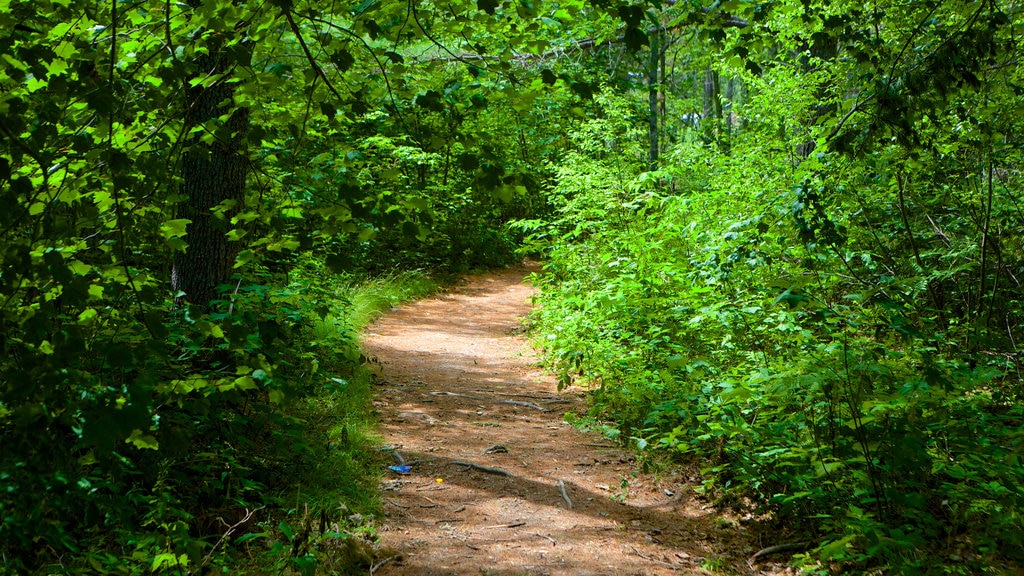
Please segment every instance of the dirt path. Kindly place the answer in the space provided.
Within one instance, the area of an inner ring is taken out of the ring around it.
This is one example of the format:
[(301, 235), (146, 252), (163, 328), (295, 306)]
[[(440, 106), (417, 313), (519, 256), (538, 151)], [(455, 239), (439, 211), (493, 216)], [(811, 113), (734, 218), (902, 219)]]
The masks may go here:
[(364, 338), (365, 353), (379, 363), (377, 408), (381, 412), (384, 436), (411, 469), (408, 474), (392, 473), (384, 488), (386, 522), (381, 533), (385, 544), (403, 555), (378, 567), (375, 575), (636, 575), (754, 573), (745, 560), (759, 548), (740, 519), (716, 513), (698, 499), (681, 473), (639, 474), (631, 456), (595, 434), (583, 434), (563, 422), (563, 413), (584, 411), (580, 390), (557, 391), (553, 378), (541, 371), (521, 331), (520, 319), (528, 314), (532, 289), (522, 282), (527, 269), (519, 268), (473, 277), (444, 295), (402, 307), (371, 326)]

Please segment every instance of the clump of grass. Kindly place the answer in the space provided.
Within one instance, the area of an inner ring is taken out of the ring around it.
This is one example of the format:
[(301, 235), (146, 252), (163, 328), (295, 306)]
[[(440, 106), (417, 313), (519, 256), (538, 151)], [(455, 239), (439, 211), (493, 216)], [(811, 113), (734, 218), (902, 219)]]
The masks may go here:
[[(371, 374), (360, 363), (359, 334), (368, 324), (397, 305), (438, 291), (441, 285), (423, 271), (405, 271), (368, 279), (318, 276), (307, 280), (317, 285), (315, 298), (325, 314), (311, 319), (306, 332), (311, 349), (316, 350), (318, 369), (311, 376), (314, 392), (291, 407), (292, 416), (305, 422), (305, 464), (290, 483), (291, 488), (279, 496), (283, 508), (290, 511), (284, 520), (273, 520), (267, 528), (276, 540), (267, 559), (280, 569), (282, 563), (295, 563), (277, 554), (296, 541), (294, 535), (311, 528), (313, 534), (324, 519), (328, 531), (308, 540), (303, 557), (315, 564), (344, 572), (346, 568), (338, 566), (338, 539), (376, 540), (371, 518), (379, 515), (381, 508), (377, 485), (388, 461), (379, 449), (381, 439), (375, 435), (376, 422), (372, 410), (373, 389)], [(295, 556), (297, 550), (293, 544), (290, 555)], [(364, 555), (353, 555), (362, 563)]]
[(439, 290), (440, 284), (431, 276), (421, 271), (404, 271), (367, 279), (349, 279), (339, 281), (330, 291), (334, 299), (330, 313), (313, 323), (310, 330), (317, 341), (332, 341), (343, 345), (345, 356), (351, 357), (353, 352), (357, 351), (358, 333), (365, 327), (395, 306), (408, 301), (434, 293)]
[(349, 286), (346, 295), (351, 307), (346, 316), (348, 326), (354, 330), (358, 331), (396, 305), (434, 293), (440, 288), (439, 283), (422, 271), (402, 271), (364, 281)]
[(372, 506), (361, 506), (375, 502), (377, 474), (367, 474), (380, 467), (372, 466), (377, 455), (376, 445), (380, 440), (373, 435), (375, 422), (372, 412), (373, 389), (369, 372), (359, 365), (358, 334), (364, 327), (394, 306), (436, 292), (440, 285), (423, 271), (404, 271), (360, 281), (345, 281), (332, 288), (336, 300), (329, 305), (330, 313), (311, 326), (311, 335), (319, 342), (333, 344), (326, 347), (337, 352), (332, 358), (325, 354), (320, 360), (319, 389), (299, 406), (297, 416), (309, 423), (310, 433), (316, 437), (313, 449), (323, 451), (312, 458), (317, 464), (304, 487), (306, 491), (313, 493), (324, 491), (330, 493), (317, 497), (337, 497), (348, 504), (349, 508), (363, 513), (372, 512)]

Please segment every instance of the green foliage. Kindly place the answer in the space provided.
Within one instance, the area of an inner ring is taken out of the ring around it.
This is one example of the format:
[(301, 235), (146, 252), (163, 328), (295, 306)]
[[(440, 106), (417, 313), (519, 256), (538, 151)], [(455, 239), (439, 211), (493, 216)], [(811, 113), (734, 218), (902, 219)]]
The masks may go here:
[[(316, 401), (356, 414), (355, 400), (366, 403), (365, 384), (350, 374), (359, 360), (354, 333), (364, 318), (350, 319), (342, 290), (326, 290), (333, 272), (352, 278), (406, 264), (456, 269), (508, 261), (515, 239), (502, 228), (505, 220), (528, 212), (536, 191), (526, 149), (513, 160), (493, 151), (512, 148), (503, 132), (485, 133), (488, 122), (504, 122), (508, 111), (486, 118), (479, 111), (496, 104), (511, 106), (507, 60), (490, 72), (435, 60), (443, 41), (479, 27), (479, 41), (506, 52), (514, 40), (543, 49), (532, 14), (515, 37), (504, 34), (518, 16), (501, 5), (490, 16), (465, 2), (470, 18), (458, 17), (453, 7), (371, 6), (326, 13), (316, 3), (201, 0), (181, 3), (0, 0), (0, 369), (0, 554), (5, 572), (200, 572), (231, 567), (231, 554), (279, 533), (285, 488), (316, 462), (325, 462), (360, 493), (337, 495), (342, 502), (366, 495), (367, 443), (346, 420), (351, 461), (325, 459), (322, 444), (340, 433), (310, 424)], [(246, 522), (229, 538), (224, 530), (258, 508)], [(345, 393), (331, 390), (338, 379), (352, 385)]]
[(1022, 261), (1019, 9), (1007, 2), (806, 3), (793, 1), (650, 4), (520, 3), (462, 0), (442, 5), (372, 2), (328, 9), (313, 2), (0, 0), (0, 458), (0, 552), (10, 572), (199, 572), (235, 570), (231, 552), (258, 558), (256, 570), (307, 572), (367, 561), (357, 535), (368, 531), (374, 462), (356, 333), (379, 310), (432, 287), (411, 269), (463, 270), (509, 263), (520, 243), (548, 260), (538, 327), (563, 384), (581, 377), (594, 384), (594, 418), (610, 417), (605, 435), (707, 462), (707, 484), (725, 498), (748, 494), (779, 515), (810, 518), (818, 547), (807, 560), (847, 567), (929, 571), (931, 552), (965, 559), (970, 570), (1019, 561), (1024, 536), (1019, 353)]
[[(755, 70), (739, 57), (718, 70), (744, 86), (729, 102), (728, 138), (684, 137), (665, 150), (660, 171), (648, 173), (641, 126), (625, 111), (636, 94), (604, 92), (589, 120), (573, 132), (573, 149), (552, 166), (552, 218), (518, 224), (547, 257), (537, 327), (539, 342), (564, 385), (577, 379), (592, 386), (593, 416), (615, 422), (606, 435), (704, 462), (705, 486), (728, 502), (747, 495), (781, 519), (802, 518), (818, 546), (808, 559), (838, 566), (932, 572), (954, 555), (976, 571), (1020, 562), (1024, 531), (1024, 474), (1020, 428), (1024, 421), (1016, 342), (1023, 313), (1017, 271), (1024, 259), (1016, 234), (1021, 226), (1016, 169), (1022, 161), (1015, 81), (1015, 69), (1019, 52), (1000, 8), (966, 4), (909, 8), (872, 26), (870, 15), (840, 6), (818, 9), (792, 3), (776, 6), (767, 18), (745, 3), (722, 3), (744, 7), (745, 28), (721, 36), (723, 50), (748, 54), (759, 64)], [(807, 46), (808, 39), (841, 45), (837, 52)], [(757, 32), (763, 27), (778, 32), (775, 46)]]

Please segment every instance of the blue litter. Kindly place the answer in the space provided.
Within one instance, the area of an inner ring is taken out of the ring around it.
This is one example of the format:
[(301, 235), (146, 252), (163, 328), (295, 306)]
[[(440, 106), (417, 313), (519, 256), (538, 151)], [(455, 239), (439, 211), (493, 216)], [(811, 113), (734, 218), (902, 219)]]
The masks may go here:
[(389, 466), (389, 469), (397, 473), (402, 474), (407, 474), (411, 472), (412, 467), (407, 465), (396, 465), (394, 466)]

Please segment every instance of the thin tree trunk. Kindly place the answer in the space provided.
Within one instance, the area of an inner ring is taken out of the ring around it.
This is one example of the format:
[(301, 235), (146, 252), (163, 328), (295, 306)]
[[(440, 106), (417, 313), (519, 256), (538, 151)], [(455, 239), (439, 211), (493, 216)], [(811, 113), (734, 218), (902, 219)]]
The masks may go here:
[[(227, 240), (226, 234), (231, 228), (231, 217), (244, 206), (247, 165), (246, 133), (249, 125), (249, 109), (236, 108), (222, 125), (215, 119), (232, 111), (235, 85), (223, 81), (204, 87), (200, 84), (188, 89), (185, 123), (188, 129), (204, 126), (203, 131), (197, 134), (184, 154), (182, 166), (183, 182), (180, 189), (185, 199), (179, 209), (179, 216), (191, 220), (186, 229), (187, 250), (175, 254), (172, 271), (172, 288), (182, 296), (176, 298), (205, 308), (217, 295), (217, 286), (229, 280), (240, 245)], [(235, 64), (224, 51), (211, 48), (211, 53), (197, 59), (197, 77), (207, 78), (228, 72)], [(211, 130), (215, 136), (212, 143), (202, 141), (203, 134), (208, 136)], [(213, 210), (220, 205), (228, 210)]]
[(653, 32), (649, 35), (650, 49), (650, 56), (647, 74), (649, 97), (649, 168), (652, 172), (658, 169), (659, 161), (659, 70), (661, 60), (659, 50), (659, 32)]
[(708, 135), (709, 139), (716, 143), (720, 143), (721, 135), (722, 109), (720, 94), (720, 85), (718, 73), (709, 66), (706, 72), (704, 82), (704, 112), (703, 117)]

